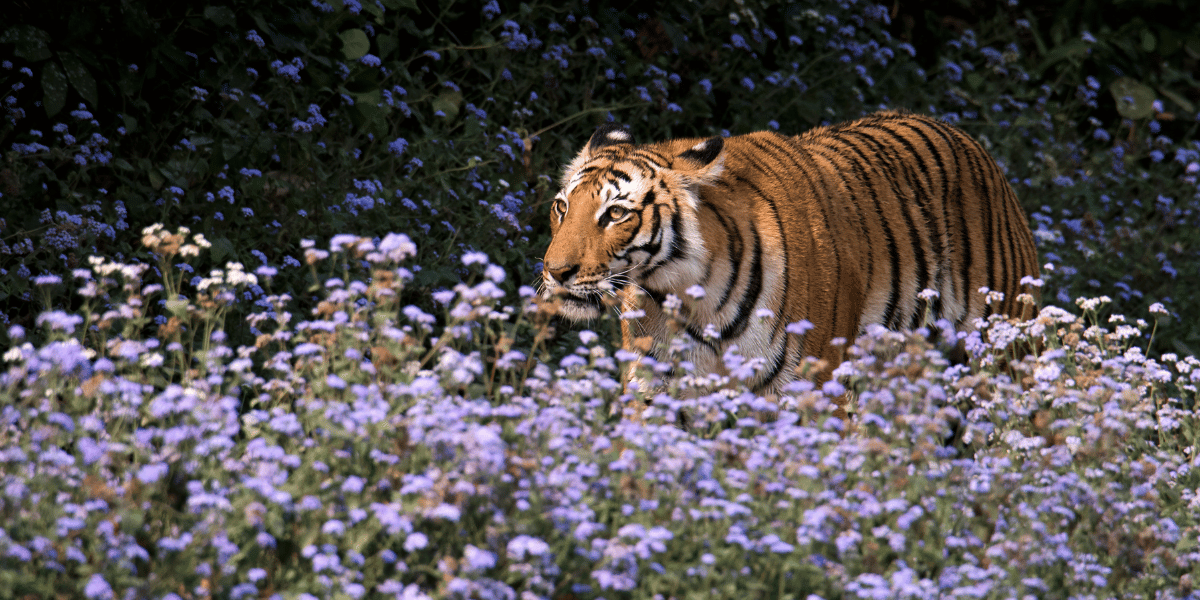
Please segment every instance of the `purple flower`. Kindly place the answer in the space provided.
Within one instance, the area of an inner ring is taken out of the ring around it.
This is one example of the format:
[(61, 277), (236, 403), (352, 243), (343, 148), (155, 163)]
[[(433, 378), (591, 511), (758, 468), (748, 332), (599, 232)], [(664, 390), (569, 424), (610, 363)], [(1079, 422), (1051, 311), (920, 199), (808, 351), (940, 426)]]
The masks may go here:
[(154, 482), (160, 480), (170, 469), (166, 463), (157, 462), (148, 464), (138, 470), (137, 479), (145, 484), (154, 484)]
[(74, 332), (76, 326), (83, 322), (83, 317), (57, 310), (40, 314), (35, 321), (38, 325), (48, 324), (51, 330), (60, 330), (70, 334)]
[(802, 335), (810, 330), (815, 326), (807, 320), (802, 320), (786, 326), (786, 331), (791, 334)]
[(488, 20), (492, 20), (502, 12), (498, 4), (497, 0), (491, 0), (483, 7), (482, 12), (483, 16)]
[(456, 522), (461, 518), (461, 511), (456, 507), (446, 503), (442, 503), (430, 511), (427, 515), (431, 518), (438, 518)]
[(518, 561), (524, 560), (526, 555), (535, 556), (544, 556), (550, 552), (550, 546), (541, 539), (522, 534), (517, 536), (510, 541), (507, 546), (507, 554), (510, 559)]
[(107, 581), (99, 574), (93, 574), (86, 584), (84, 591), (85, 597), (89, 599), (110, 599), (114, 597), (113, 590)]
[(321, 532), (329, 535), (340, 536), (345, 533), (345, 525), (342, 521), (335, 519), (331, 519), (324, 523), (321, 529)]
[(405, 551), (411, 553), (424, 548), (428, 545), (428, 539), (426, 535), (420, 532), (413, 532), (406, 537), (403, 546)]
[(465, 563), (465, 568), (470, 571), (483, 571), (495, 567), (496, 563), (496, 557), (494, 553), (479, 548), (468, 543), (464, 548), (463, 555)]
[(364, 487), (364, 481), (361, 477), (355, 476), (349, 476), (343, 483), (341, 490), (346, 493), (355, 494), (361, 493)]

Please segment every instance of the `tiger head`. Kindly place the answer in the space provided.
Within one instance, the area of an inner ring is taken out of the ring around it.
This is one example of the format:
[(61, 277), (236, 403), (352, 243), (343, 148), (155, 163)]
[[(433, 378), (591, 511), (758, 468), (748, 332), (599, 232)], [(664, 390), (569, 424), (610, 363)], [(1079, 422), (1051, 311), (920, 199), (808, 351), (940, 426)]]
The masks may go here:
[(611, 124), (599, 127), (577, 157), (566, 168), (551, 210), (551, 241), (545, 255), (543, 271), (544, 293), (561, 301), (560, 314), (577, 321), (596, 318), (604, 311), (605, 301), (631, 285), (659, 294), (676, 293), (699, 281), (704, 269), (705, 249), (697, 214), (700, 188), (715, 181), (722, 171), (724, 141), (719, 137), (702, 140), (678, 140), (648, 145), (635, 145), (629, 131)]

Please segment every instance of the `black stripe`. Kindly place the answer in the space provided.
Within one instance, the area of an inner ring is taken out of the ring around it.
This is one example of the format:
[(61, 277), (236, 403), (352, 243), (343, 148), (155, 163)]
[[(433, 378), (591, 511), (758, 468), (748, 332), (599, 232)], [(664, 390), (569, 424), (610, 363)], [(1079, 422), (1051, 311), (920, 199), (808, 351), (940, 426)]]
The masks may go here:
[[(968, 198), (966, 194), (979, 187), (983, 177), (978, 152), (969, 137), (948, 125), (944, 126), (955, 135), (955, 154), (964, 158), (968, 166), (967, 173), (959, 173), (957, 195), (964, 253), (961, 269), (965, 313), (959, 324), (970, 322), (972, 301), (978, 293), (978, 287), (971, 283), (970, 272), (972, 267), (975, 267), (976, 241), (971, 235), (966, 215)], [(984, 258), (988, 271), (992, 269), (990, 251), (984, 249)], [(966, 180), (969, 174), (972, 189), (967, 189)]]
[(614, 167), (610, 167), (608, 172), (620, 179), (628, 183), (632, 181), (631, 177), (625, 172)]
[(644, 196), (640, 204), (641, 207), (644, 207), (648, 205), (653, 204), (656, 198), (656, 194), (655, 190), (651, 189)]
[[(638, 226), (631, 228), (626, 236), (622, 241), (614, 246), (618, 248), (625, 248), (637, 235), (640, 231), (643, 220), (642, 211), (640, 210), (632, 211), (636, 214), (638, 221)], [(615, 259), (620, 251), (621, 250), (616, 250), (611, 254)]]
[(647, 286), (641, 288), (660, 308), (666, 299), (666, 294), (653, 289)]
[[(832, 166), (831, 171), (840, 179), (847, 189), (852, 191), (854, 186), (842, 168), (839, 168), (837, 158), (841, 158), (849, 164), (857, 179), (867, 190), (869, 196), (876, 208), (877, 215), (880, 208), (874, 180), (867, 173), (866, 159), (855, 145), (848, 140), (837, 138), (823, 138), (803, 144), (811, 153), (818, 154)], [(854, 207), (858, 220), (862, 236), (866, 240), (867, 258), (866, 262), (867, 272), (864, 285), (871, 287), (874, 278), (875, 262), (875, 244), (870, 241), (867, 221), (862, 202), (854, 201), (849, 203)], [(895, 250), (890, 230), (885, 223), (881, 223), (889, 240), (893, 251)], [(843, 153), (847, 146), (858, 156), (848, 156)], [(829, 145), (834, 141), (839, 142), (838, 146)]]
[(654, 164), (659, 168), (668, 168), (671, 161), (667, 155), (660, 153), (649, 147), (641, 147), (632, 155), (642, 157)]
[[(830, 322), (831, 336), (836, 338), (841, 304), (838, 294), (844, 284), (845, 279), (843, 266), (842, 249), (838, 241), (841, 237), (834, 230), (830, 221), (830, 215), (840, 211), (836, 203), (842, 199), (830, 191), (821, 169), (814, 168), (815, 173), (811, 178), (809, 170), (801, 167), (799, 162), (793, 155), (789, 155), (796, 167), (808, 182), (810, 187), (821, 206), (821, 223), (824, 228), (834, 255), (834, 278), (832, 290), (835, 296), (827, 300), (831, 303), (832, 312)], [(804, 153), (810, 166), (814, 165), (815, 160), (806, 146), (797, 144), (797, 150)]]
[[(985, 172), (987, 165), (980, 160), (980, 177), (977, 186), (981, 195), (981, 212), (983, 216), (987, 267), (987, 287), (991, 290), (996, 290), (995, 249), (995, 232), (994, 228), (992, 200), (989, 183)], [(989, 317), (993, 312), (992, 305), (985, 300), (984, 318)], [(976, 161), (978, 157), (973, 157)]]
[(704, 203), (702, 207), (712, 211), (720, 224), (724, 229), (727, 237), (728, 257), (730, 271), (714, 312), (719, 314), (730, 299), (732, 291), (739, 277), (744, 256), (744, 242), (737, 224), (730, 221), (711, 203)]
[[(920, 119), (926, 128), (937, 134), (943, 141), (948, 150), (947, 154), (953, 161), (953, 170), (957, 194), (952, 194), (948, 178), (950, 170), (939, 164), (942, 169), (943, 188), (941, 197), (941, 202), (945, 240), (945, 250), (948, 254), (945, 263), (950, 270), (949, 275), (951, 286), (950, 297), (968, 299), (969, 295), (966, 291), (970, 265), (970, 254), (969, 243), (966, 239), (967, 231), (962, 204), (963, 199), (961, 181), (963, 168), (960, 162), (960, 156), (970, 155), (970, 150), (962, 145), (963, 132), (943, 122), (933, 119)], [(958, 214), (960, 222), (959, 237), (964, 238), (962, 244), (965, 256), (961, 258), (960, 270), (962, 277), (962, 286), (954, 277), (952, 268), (954, 264), (950, 228), (951, 218), (949, 212), (951, 199), (958, 199)], [(934, 302), (935, 319), (942, 316), (943, 299), (941, 294)], [(941, 292), (941, 272), (939, 271), (939, 292)]]
[[(974, 177), (973, 188), (979, 196), (979, 208), (983, 222), (982, 226), (984, 235), (984, 259), (986, 267), (985, 279), (982, 283), (992, 289), (994, 285), (994, 252), (992, 251), (993, 239), (991, 217), (991, 203), (985, 179), (984, 168), (975, 153), (968, 154), (972, 167), (972, 173)], [(991, 315), (991, 305), (983, 298), (984, 306), (982, 316), (985, 318)], [(970, 295), (978, 294), (978, 290), (972, 285), (972, 289), (968, 290)]]
[[(785, 158), (790, 162), (795, 172), (799, 173), (808, 183), (808, 191), (815, 196), (814, 200), (822, 204), (821, 220), (833, 248), (836, 278), (834, 284), (835, 292), (843, 282), (843, 274), (841, 250), (837, 241), (839, 237), (832, 232), (829, 216), (836, 208), (829, 205), (834, 199), (823, 178), (820, 182), (820, 191), (809, 174), (810, 169), (815, 161), (804, 143), (797, 142), (791, 139), (773, 133), (772, 137), (763, 140), (761, 145), (755, 140), (750, 140), (758, 147), (768, 146), (774, 151), (770, 154), (782, 162)], [(776, 315), (775, 333), (782, 329), (793, 316), (785, 313), (787, 305), (790, 282), (790, 262), (785, 262), (784, 271), (784, 287), (782, 297), (782, 305)], [(782, 221), (778, 219), (778, 211), (776, 211), (777, 221), (781, 234), (785, 259), (789, 258), (787, 248), (788, 232), (784, 229)], [(831, 299), (832, 309), (831, 328), (836, 326), (840, 303), (836, 297)], [(807, 154), (808, 164), (801, 164), (798, 155), (801, 151)], [(789, 178), (776, 178), (782, 183), (786, 183)], [(803, 191), (797, 192), (793, 189), (793, 197), (803, 193)]]
[[(784, 226), (782, 217), (774, 200), (749, 180), (737, 174), (734, 178), (737, 183), (748, 186), (770, 209), (774, 218), (776, 230), (779, 232), (782, 258), (783, 263), (781, 273), (783, 285), (779, 295), (781, 304), (776, 311), (776, 329), (778, 329), (784, 317), (784, 309), (789, 298), (790, 290), (790, 273), (791, 259), (788, 242), (788, 233)], [(757, 229), (753, 229), (754, 243), (758, 255), (755, 260), (761, 261), (761, 241)], [(761, 289), (761, 272), (751, 274), (758, 279), (757, 287)], [(781, 182), (787, 182), (788, 178), (775, 179)], [(756, 300), (759, 291), (754, 292)], [(753, 144), (755, 140), (749, 139), (748, 141)], [(724, 334), (722, 338), (729, 339)]]
[(703, 336), (703, 331), (692, 322), (688, 321), (685, 325), (685, 330), (695, 341), (699, 343), (719, 357), (720, 355), (714, 343)]
[[(924, 219), (928, 222), (928, 212), (922, 205), (920, 198), (924, 190), (919, 179), (923, 179), (932, 185), (927, 166), (911, 142), (892, 129), (880, 126), (872, 126), (868, 129), (876, 129), (886, 133), (908, 151), (923, 178), (915, 178), (911, 176), (911, 170), (904, 168), (906, 163), (900, 162), (901, 170), (914, 193), (912, 198), (897, 196), (898, 210), (903, 216), (909, 231), (917, 277), (916, 294), (928, 286), (929, 274), (927, 262), (920, 232), (909, 208), (910, 201), (915, 201)], [(914, 298), (914, 312), (909, 316), (910, 328), (915, 328), (918, 321), (920, 303)], [(896, 315), (897, 319), (894, 324), (890, 322), (885, 325), (892, 329), (898, 329), (901, 324), (902, 315)]]
[[(643, 279), (647, 279), (655, 272), (662, 267), (686, 255), (688, 243), (681, 233), (682, 225), (682, 217), (677, 204), (672, 207), (671, 222), (672, 232), (667, 254), (664, 258), (657, 262), (650, 265), (643, 273)], [(660, 204), (655, 206), (664, 206)], [(659, 247), (661, 250), (661, 241)], [(661, 231), (661, 224), (659, 230)]]
[[(878, 196), (873, 194), (876, 210), (880, 225), (883, 229), (887, 240), (889, 258), (891, 263), (891, 286), (886, 307), (881, 320), (885, 327), (895, 329), (898, 318), (897, 310), (900, 299), (901, 285), (901, 271), (899, 247)], [(869, 157), (862, 153), (859, 145), (846, 141), (850, 147), (864, 162), (887, 172), (883, 179), (889, 186), (895, 199), (902, 196), (899, 187), (899, 177), (894, 168), (893, 161), (888, 158), (887, 147), (884, 143), (867, 132), (859, 130), (847, 130), (841, 133), (845, 137), (856, 136), (864, 146), (869, 145), (873, 150), (873, 156)], [(909, 217), (907, 211), (900, 210), (907, 221)], [(864, 174), (864, 179), (872, 182), (876, 180)], [(911, 233), (912, 229), (911, 223), (908, 228)]]
[(629, 254), (636, 251), (643, 251), (648, 253), (652, 257), (658, 254), (661, 249), (661, 218), (660, 211), (661, 205), (656, 204), (651, 206), (651, 217), (649, 231), (652, 232), (649, 241), (644, 244), (627, 248), (625, 255)]
[(783, 336), (784, 343), (772, 356), (767, 370), (760, 372), (760, 381), (754, 387), (755, 393), (761, 393), (765, 390), (769, 389), (774, 382), (783, 370), (789, 356), (788, 349), (792, 335)]
[(737, 306), (734, 318), (721, 329), (721, 338), (726, 340), (738, 337), (743, 333), (747, 326), (751, 315), (761, 293), (763, 276), (762, 269), (762, 243), (756, 224), (751, 220), (750, 226), (753, 236), (752, 255), (745, 289)]
[[(946, 229), (948, 222), (945, 210), (945, 200), (948, 190), (948, 175), (946, 166), (942, 159), (943, 153), (925, 133), (929, 129), (944, 139), (940, 132), (933, 128), (923, 119), (908, 119), (899, 122), (921, 138), (934, 161), (941, 176), (941, 188), (936, 195), (931, 189), (922, 208), (922, 212), (931, 233), (931, 249), (934, 255), (933, 263), (935, 267), (934, 288), (940, 294), (932, 300), (932, 311), (934, 320), (940, 317), (942, 308), (941, 292), (944, 271), (943, 265), (947, 264), (946, 255)], [(935, 219), (930, 204), (940, 198), (942, 213), (942, 220)], [(915, 322), (914, 328), (921, 323)]]
[(643, 171), (647, 178), (651, 178), (657, 175), (656, 165), (651, 162), (639, 157), (635, 156), (626, 157), (623, 162), (634, 165)]
[[(959, 235), (962, 251), (959, 263), (960, 284), (956, 285), (958, 296), (963, 305), (963, 315), (955, 323), (956, 328), (960, 328), (964, 323), (968, 322), (971, 311), (971, 303), (975, 290), (971, 290), (970, 271), (973, 265), (973, 241), (971, 237), (966, 215), (966, 198), (963, 186), (964, 179), (969, 172), (973, 176), (977, 169), (974, 159), (975, 154), (966, 142), (968, 138), (959, 130), (943, 122), (932, 120), (932, 126), (941, 131), (950, 145), (951, 153), (956, 162), (955, 193), (948, 195), (947, 199), (955, 202), (953, 206), (957, 210)], [(958, 167), (959, 158), (965, 159), (966, 169)]]

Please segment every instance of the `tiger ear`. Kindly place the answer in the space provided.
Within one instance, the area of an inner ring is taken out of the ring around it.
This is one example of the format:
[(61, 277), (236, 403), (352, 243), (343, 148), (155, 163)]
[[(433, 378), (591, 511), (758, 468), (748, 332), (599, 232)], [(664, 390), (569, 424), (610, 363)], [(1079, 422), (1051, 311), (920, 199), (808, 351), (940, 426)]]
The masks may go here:
[(624, 127), (613, 123), (609, 123), (599, 126), (588, 143), (587, 148), (589, 153), (605, 146), (617, 144), (629, 144), (633, 143), (633, 138), (629, 131)]
[(690, 148), (678, 154), (671, 168), (685, 173), (687, 178), (694, 184), (704, 185), (714, 181), (722, 174), (724, 161), (722, 154), (724, 143), (723, 137), (713, 137), (696, 144)]
[(691, 162), (697, 167), (703, 167), (708, 165), (714, 161), (722, 153), (724, 142), (722, 137), (713, 137), (696, 144), (687, 150), (677, 155), (677, 158)]

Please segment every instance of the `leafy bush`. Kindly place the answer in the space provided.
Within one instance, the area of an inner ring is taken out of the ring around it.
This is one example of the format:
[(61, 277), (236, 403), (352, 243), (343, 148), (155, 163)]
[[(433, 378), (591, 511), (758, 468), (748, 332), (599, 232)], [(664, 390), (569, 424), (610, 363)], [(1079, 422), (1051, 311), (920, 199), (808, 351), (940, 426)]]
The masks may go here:
[[(985, 141), (1008, 171), (1034, 222), (1045, 259), (1058, 267), (1048, 275), (1048, 297), (1061, 304), (1079, 295), (1110, 294), (1119, 310), (1134, 313), (1160, 301), (1177, 317), (1197, 310), (1196, 200), (1194, 123), (1196, 20), (1186, 9), (1157, 25), (1117, 10), (1108, 22), (1008, 8), (959, 20), (955, 6), (933, 6), (947, 15), (892, 15), (885, 7), (826, 1), (800, 7), (763, 3), (662, 5), (653, 10), (608, 3), (463, 6), (350, 0), (341, 5), (241, 2), (203, 7), (168, 3), (151, 7), (84, 4), (76, 11), (28, 9), (0, 34), (0, 46), (14, 53), (0, 68), (7, 117), (0, 127), (0, 190), (10, 202), (0, 241), (0, 297), (5, 321), (30, 326), (41, 308), (72, 308), (53, 295), (48, 306), (37, 306), (30, 276), (67, 273), (93, 255), (152, 262), (129, 233), (156, 222), (180, 223), (205, 232), (215, 245), (210, 262), (194, 265), (183, 294), (207, 271), (231, 260), (280, 268), (276, 284), (310, 307), (297, 240), (352, 230), (370, 237), (401, 230), (425, 240), (409, 298), (429, 309), (428, 293), (452, 286), (463, 273), (459, 259), (464, 252), (485, 251), (509, 271), (508, 289), (535, 281), (547, 234), (543, 209), (560, 167), (605, 119), (628, 123), (642, 140), (773, 128), (795, 132), (887, 106), (931, 112), (959, 124)], [(1151, 350), (1193, 353), (1200, 325), (1189, 319)], [(266, 293), (253, 287), (233, 311), (243, 317)], [(227, 334), (242, 342), (257, 334), (237, 318)]]

